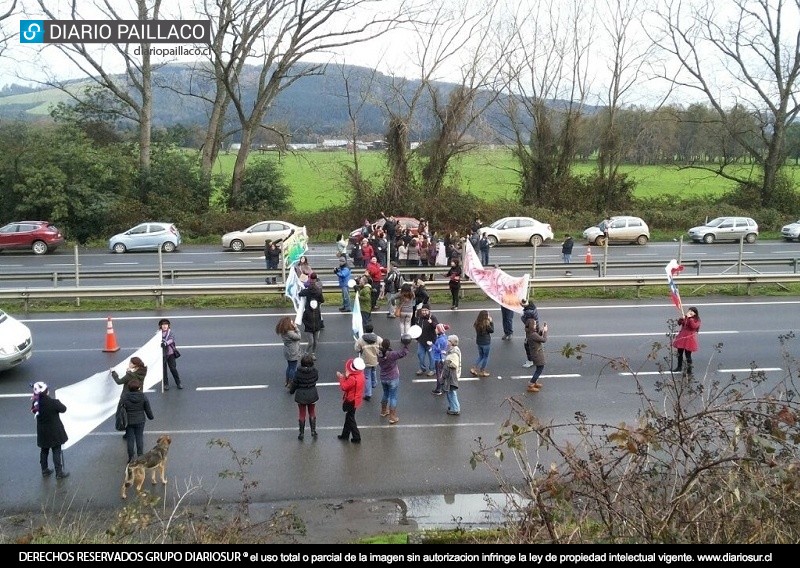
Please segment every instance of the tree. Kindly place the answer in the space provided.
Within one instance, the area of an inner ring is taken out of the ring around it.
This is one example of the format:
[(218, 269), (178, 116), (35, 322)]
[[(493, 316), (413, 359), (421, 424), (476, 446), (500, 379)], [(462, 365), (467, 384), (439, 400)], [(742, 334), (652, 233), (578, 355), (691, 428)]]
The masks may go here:
[[(760, 203), (765, 206), (771, 205), (787, 155), (786, 144), (786, 129), (797, 118), (800, 107), (798, 77), (800, 73), (800, 38), (796, 24), (800, 15), (800, 3), (781, 0), (730, 0), (712, 3), (704, 2), (695, 6), (674, 0), (668, 0), (655, 12), (662, 26), (653, 36), (659, 47), (676, 61), (682, 73), (673, 77), (666, 77), (673, 85), (685, 91), (701, 93), (708, 101), (726, 132), (760, 169)], [(713, 165), (699, 166), (744, 185), (752, 184), (754, 180), (744, 177), (739, 170), (728, 167), (735, 162), (725, 155), (723, 160)], [(749, 129), (742, 131), (736, 114), (744, 109), (758, 124), (758, 139), (752, 139)]]
[(5, 12), (0, 12), (0, 57), (2, 57), (8, 42), (13, 39), (16, 34), (5, 29), (3, 22), (15, 14), (17, 0), (11, 0), (10, 4)]
[(511, 144), (513, 153), (519, 164), (520, 183), (520, 199), (523, 205), (546, 205), (558, 200), (558, 194), (571, 176), (571, 168), (578, 147), (577, 138), (588, 91), (588, 52), (593, 36), (591, 21), (583, 12), (583, 4), (577, 1), (570, 3), (547, 1), (526, 12), (514, 12), (509, 23), (510, 32), (515, 40), (515, 50), (507, 60), (503, 69), (507, 76), (508, 90), (500, 101), (505, 120), (500, 126), (502, 136)]

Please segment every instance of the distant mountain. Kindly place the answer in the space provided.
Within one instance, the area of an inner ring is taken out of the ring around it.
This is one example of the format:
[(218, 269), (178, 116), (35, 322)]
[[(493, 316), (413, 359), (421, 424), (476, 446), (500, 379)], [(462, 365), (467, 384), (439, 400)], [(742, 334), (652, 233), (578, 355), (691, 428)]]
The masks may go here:
[[(320, 138), (346, 138), (349, 132), (348, 102), (345, 96), (345, 76), (351, 93), (360, 93), (363, 86), (370, 85), (368, 98), (358, 113), (358, 129), (361, 136), (384, 136), (387, 121), (384, 105), (395, 88), (393, 78), (368, 68), (355, 66), (328, 66), (324, 74), (301, 77), (279, 95), (265, 117), (265, 123), (287, 125), (295, 142), (316, 142)], [(210, 89), (210, 84), (204, 85), (186, 64), (170, 64), (158, 68), (154, 74), (154, 127), (166, 127), (180, 124), (186, 127), (205, 126), (209, 109), (208, 103), (199, 97), (179, 94), (189, 92), (189, 86)], [(40, 119), (47, 114), (50, 106), (60, 101), (70, 101), (69, 97), (57, 89), (48, 88), (34, 89), (13, 85), (0, 90), (0, 118)], [(244, 99), (248, 107), (252, 105), (257, 75), (262, 68), (255, 66), (246, 66), (239, 77), (244, 89)], [(404, 80), (402, 86), (403, 94), (408, 95), (419, 86), (419, 81)], [(487, 113), (488, 120), (496, 124), (504, 119), (496, 106)], [(425, 138), (429, 129), (424, 120), (417, 118), (420, 122), (414, 137)], [(69, 83), (71, 89), (81, 90), (91, 81), (82, 80)], [(450, 91), (456, 84), (441, 82), (437, 86), (445, 93)], [(235, 128), (236, 121), (231, 108), (228, 121)], [(354, 97), (350, 104), (357, 106), (363, 103)], [(487, 138), (487, 132), (474, 133), (476, 137)], [(428, 101), (423, 99), (421, 108), (429, 108)]]

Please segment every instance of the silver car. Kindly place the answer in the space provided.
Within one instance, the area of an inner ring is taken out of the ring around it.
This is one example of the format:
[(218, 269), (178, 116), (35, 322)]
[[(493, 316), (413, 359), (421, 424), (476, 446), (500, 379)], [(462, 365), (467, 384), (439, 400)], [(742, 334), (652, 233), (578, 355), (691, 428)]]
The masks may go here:
[(794, 222), (783, 226), (781, 230), (781, 236), (788, 241), (796, 240), (800, 240), (800, 219)]
[(758, 225), (752, 218), (746, 217), (729, 216), (727, 217), (718, 217), (710, 221), (703, 225), (691, 228), (688, 232), (690, 238), (696, 242), (702, 242), (708, 244), (718, 241), (726, 240), (731, 241), (738, 241), (743, 238), (745, 242), (752, 244), (756, 241), (758, 234)]
[(115, 235), (109, 239), (109, 249), (115, 253), (124, 253), (128, 251), (145, 250), (162, 250), (166, 252), (174, 252), (182, 242), (180, 233), (174, 224), (161, 222), (144, 222), (122, 233)]
[(15, 367), (30, 358), (32, 354), (32, 337), (29, 328), (21, 322), (11, 316), (0, 310), (0, 372)]
[(604, 220), (597, 225), (587, 228), (583, 233), (583, 238), (590, 244), (594, 244), (598, 246), (604, 246), (607, 238), (609, 243), (615, 242), (626, 243), (635, 243), (641, 245), (646, 245), (650, 238), (649, 228), (646, 222), (639, 217), (629, 216), (613, 216)]
[(230, 232), (223, 235), (221, 239), (221, 243), (224, 248), (238, 252), (248, 248), (264, 248), (266, 240), (276, 241), (286, 239), (292, 231), (298, 229), (296, 225), (284, 221), (272, 220), (257, 223), (243, 230)]

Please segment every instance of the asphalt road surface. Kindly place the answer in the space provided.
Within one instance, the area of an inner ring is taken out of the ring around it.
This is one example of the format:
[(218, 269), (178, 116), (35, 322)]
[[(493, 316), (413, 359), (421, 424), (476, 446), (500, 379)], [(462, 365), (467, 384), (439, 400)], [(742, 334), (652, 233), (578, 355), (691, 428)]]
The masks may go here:
[[(285, 363), (274, 324), (287, 311), (191, 311), (17, 315), (33, 330), (34, 355), (28, 362), (0, 376), (0, 507), (9, 510), (94, 506), (104, 507), (117, 505), (127, 451), (110, 418), (65, 453), (71, 477), (62, 481), (40, 476), (29, 384), (42, 379), (57, 390), (126, 359), (155, 333), (158, 318), (168, 315), (183, 355), (178, 362), (186, 389), (149, 393), (156, 419), (146, 424), (145, 447), (151, 447), (160, 433), (171, 433), (168, 499), (190, 492), (190, 500), (203, 501), (210, 497), (228, 502), (239, 500), (242, 484), (219, 474), (235, 468), (231, 452), (208, 443), (214, 439), (227, 440), (238, 456), (253, 458), (245, 476), (260, 483), (250, 492), (254, 502), (312, 498), (363, 497), (497, 492), (497, 482), (486, 467), (470, 468), (469, 460), (477, 438), (494, 439), (508, 414), (507, 397), (520, 396), (542, 420), (567, 421), (579, 410), (593, 420), (614, 424), (635, 418), (639, 406), (631, 374), (606, 366), (606, 357), (625, 356), (643, 381), (655, 381), (668, 364), (664, 350), (656, 360), (648, 359), (654, 343), (667, 343), (668, 320), (678, 315), (665, 296), (663, 301), (547, 301), (538, 306), (550, 329), (542, 392), (525, 394), (530, 369), (523, 368), (522, 323), (516, 317), (513, 341), (504, 341), (497, 304), (466, 304), (456, 312), (434, 304), (434, 314), (462, 339), (461, 416), (447, 416), (445, 397), (432, 397), (433, 377), (417, 377), (414, 352), (400, 362), (402, 375), (398, 411), (400, 422), (393, 426), (379, 416), (380, 391), (356, 413), (364, 441), (359, 446), (337, 440), (343, 420), (335, 373), (353, 353), (348, 314), (340, 314), (336, 297), (329, 297), (323, 311), (326, 324), (318, 354), (321, 399), (318, 405), (318, 440), (297, 441), (297, 405), (283, 387)], [(753, 365), (777, 380), (788, 372), (777, 340), (800, 322), (800, 300), (793, 298), (690, 298), (689, 290), (682, 290), (685, 306), (698, 305), (703, 324), (700, 350), (695, 356), (695, 375), (707, 380), (748, 372)], [(490, 309), (496, 328), (489, 361), (490, 378), (475, 379), (467, 375), (477, 353), (472, 325), (479, 309)], [(373, 315), (377, 333), (398, 345), (399, 327), (381, 311)], [(115, 353), (102, 352), (109, 314), (121, 349)], [(560, 351), (567, 344), (585, 344), (587, 351), (601, 356), (565, 359)], [(506, 474), (519, 476), (512, 463), (505, 463)]]

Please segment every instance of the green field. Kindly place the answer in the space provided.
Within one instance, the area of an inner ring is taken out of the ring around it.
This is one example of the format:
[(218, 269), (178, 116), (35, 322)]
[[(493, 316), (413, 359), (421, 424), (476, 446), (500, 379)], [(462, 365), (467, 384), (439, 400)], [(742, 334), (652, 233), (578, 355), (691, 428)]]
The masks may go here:
[[(307, 151), (284, 155), (280, 160), (287, 182), (293, 193), (292, 199), (297, 211), (317, 211), (333, 205), (341, 205), (347, 203), (347, 192), (342, 173), (345, 165), (352, 165), (352, 154), (342, 151)], [(671, 195), (682, 198), (704, 195), (719, 195), (733, 188), (734, 182), (701, 170), (658, 166), (625, 166), (620, 169), (631, 176), (637, 183), (635, 194), (638, 198)], [(458, 172), (461, 188), (484, 199), (513, 198), (519, 179), (515, 169), (515, 163), (510, 153), (504, 150), (487, 150), (470, 154), (455, 161), (452, 169)], [(367, 178), (378, 180), (385, 166), (383, 152), (370, 151), (359, 153), (359, 166)], [(221, 154), (215, 172), (227, 177), (231, 174), (235, 158), (235, 154)], [(573, 170), (578, 175), (591, 173), (595, 167), (593, 162), (581, 162)], [(800, 167), (794, 166), (790, 170), (795, 179), (800, 179)], [(260, 155), (253, 153), (250, 159), (260, 159)], [(276, 154), (269, 154), (270, 159), (278, 159)], [(743, 165), (742, 172), (749, 171)]]

